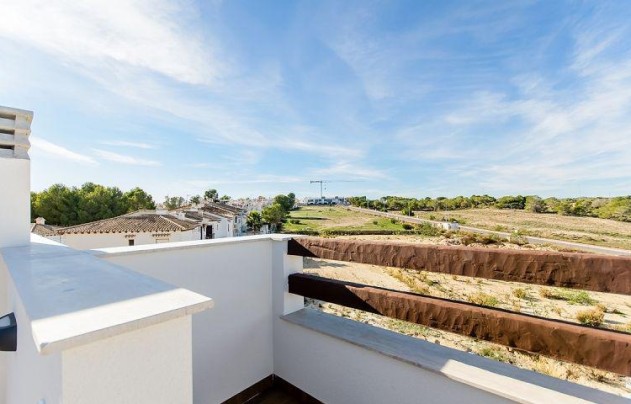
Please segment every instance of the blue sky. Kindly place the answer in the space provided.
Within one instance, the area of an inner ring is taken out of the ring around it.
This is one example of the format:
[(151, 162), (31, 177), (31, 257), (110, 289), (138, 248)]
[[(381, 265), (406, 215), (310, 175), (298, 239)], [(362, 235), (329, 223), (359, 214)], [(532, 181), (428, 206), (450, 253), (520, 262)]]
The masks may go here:
[(515, 193), (564, 196), (631, 194), (631, 4), (623, 1), (519, 1), (317, 1), (11, 0), (3, 3), (3, 22), (0, 26), (0, 104), (35, 111), (32, 139), (32, 186), (35, 191), (59, 182), (74, 186), (89, 181), (126, 188), (141, 186), (161, 201), (164, 195), (194, 195), (211, 186), (234, 197), (294, 192), (303, 197), (320, 192), (311, 179), (354, 181), (328, 183), (326, 194), (437, 196)]

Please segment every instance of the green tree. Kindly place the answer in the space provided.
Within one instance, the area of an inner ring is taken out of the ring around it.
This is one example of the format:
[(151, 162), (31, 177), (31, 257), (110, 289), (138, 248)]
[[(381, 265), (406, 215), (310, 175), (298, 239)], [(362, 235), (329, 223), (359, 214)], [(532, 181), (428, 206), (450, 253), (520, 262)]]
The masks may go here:
[(190, 203), (193, 204), (197, 205), (198, 204), (201, 202), (201, 196), (199, 195), (195, 195), (190, 198)]
[(136, 187), (128, 191), (123, 194), (124, 203), (126, 206), (126, 211), (130, 212), (143, 209), (147, 209), (151, 210), (156, 208), (156, 206), (152, 196), (140, 188)]
[(263, 221), (271, 224), (273, 230), (278, 229), (282, 226), (281, 225), (286, 218), (286, 212), (282, 206), (278, 203), (274, 203), (264, 208), (261, 213)]
[(83, 223), (105, 219), (123, 214), (127, 212), (126, 204), (124, 203), (122, 191), (116, 187), (107, 187), (89, 182), (84, 184), (76, 191), (78, 195), (78, 202), (77, 206), (78, 222)]
[(623, 221), (631, 222), (631, 196), (626, 196), (622, 197), (616, 197), (612, 198), (607, 204), (599, 208), (597, 212), (598, 217)]
[(62, 184), (56, 184), (40, 192), (32, 202), (32, 211), (35, 217), (41, 216), (45, 218), (48, 224), (64, 226), (79, 224), (78, 213), (78, 195), (75, 189), (70, 188)]
[(545, 203), (543, 199), (536, 195), (532, 195), (530, 196), (526, 196), (524, 207), (525, 211), (536, 213), (541, 213), (545, 212), (546, 208)]
[(257, 211), (251, 211), (248, 215), (246, 221), (247, 227), (255, 231), (259, 231), (262, 225), (263, 221), (263, 219), (261, 213)]
[(171, 197), (167, 195), (166, 197), (165, 195), (165, 202), (164, 200), (163, 205), (166, 209), (170, 210), (178, 208), (184, 205), (185, 201), (184, 197), (178, 196)]
[(295, 203), (295, 194), (291, 193), (290, 193), (286, 195), (278, 194), (274, 199), (274, 203), (278, 204), (282, 207), (285, 212), (289, 212), (294, 207)]
[(520, 195), (514, 196), (510, 195), (508, 196), (504, 196), (496, 201), (495, 206), (500, 209), (524, 209), (526, 200), (526, 198)]
[(220, 199), (221, 202), (226, 203), (230, 201), (231, 199), (231, 197), (227, 195), (223, 195)]
[(215, 201), (218, 200), (218, 193), (216, 189), (209, 189), (204, 192), (204, 199), (211, 201)]

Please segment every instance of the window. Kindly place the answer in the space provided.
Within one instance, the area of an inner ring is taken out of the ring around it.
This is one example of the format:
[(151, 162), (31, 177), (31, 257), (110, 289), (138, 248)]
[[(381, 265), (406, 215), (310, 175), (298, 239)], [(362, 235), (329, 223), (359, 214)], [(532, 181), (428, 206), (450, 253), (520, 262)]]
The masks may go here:
[(128, 245), (130, 246), (134, 246), (135, 244), (135, 240), (133, 239), (129, 239), (128, 241)]

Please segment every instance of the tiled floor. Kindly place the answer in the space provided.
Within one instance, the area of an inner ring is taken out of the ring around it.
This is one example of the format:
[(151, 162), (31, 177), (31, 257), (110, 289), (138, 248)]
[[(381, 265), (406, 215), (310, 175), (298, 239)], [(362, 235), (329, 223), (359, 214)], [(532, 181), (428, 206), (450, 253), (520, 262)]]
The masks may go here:
[(273, 388), (259, 396), (254, 399), (249, 403), (258, 404), (298, 404), (301, 402), (293, 397), (289, 395), (285, 392), (277, 388)]

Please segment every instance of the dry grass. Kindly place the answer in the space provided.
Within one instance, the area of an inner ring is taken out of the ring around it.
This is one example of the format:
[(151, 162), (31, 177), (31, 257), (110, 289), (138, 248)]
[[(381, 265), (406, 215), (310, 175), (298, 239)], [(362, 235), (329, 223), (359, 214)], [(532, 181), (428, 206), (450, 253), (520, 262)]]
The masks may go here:
[(462, 220), (469, 226), (498, 231), (511, 232), (517, 231), (523, 235), (528, 235), (618, 248), (631, 249), (631, 224), (612, 220), (584, 217), (575, 217), (552, 214), (538, 214), (515, 210), (485, 209), (470, 209), (456, 211), (434, 212), (417, 212), (417, 216), (427, 219), (431, 215), (439, 218), (443, 217)]
[(576, 319), (582, 324), (596, 327), (600, 326), (603, 322), (605, 313), (598, 307), (596, 308), (587, 310), (579, 311), (576, 315)]

